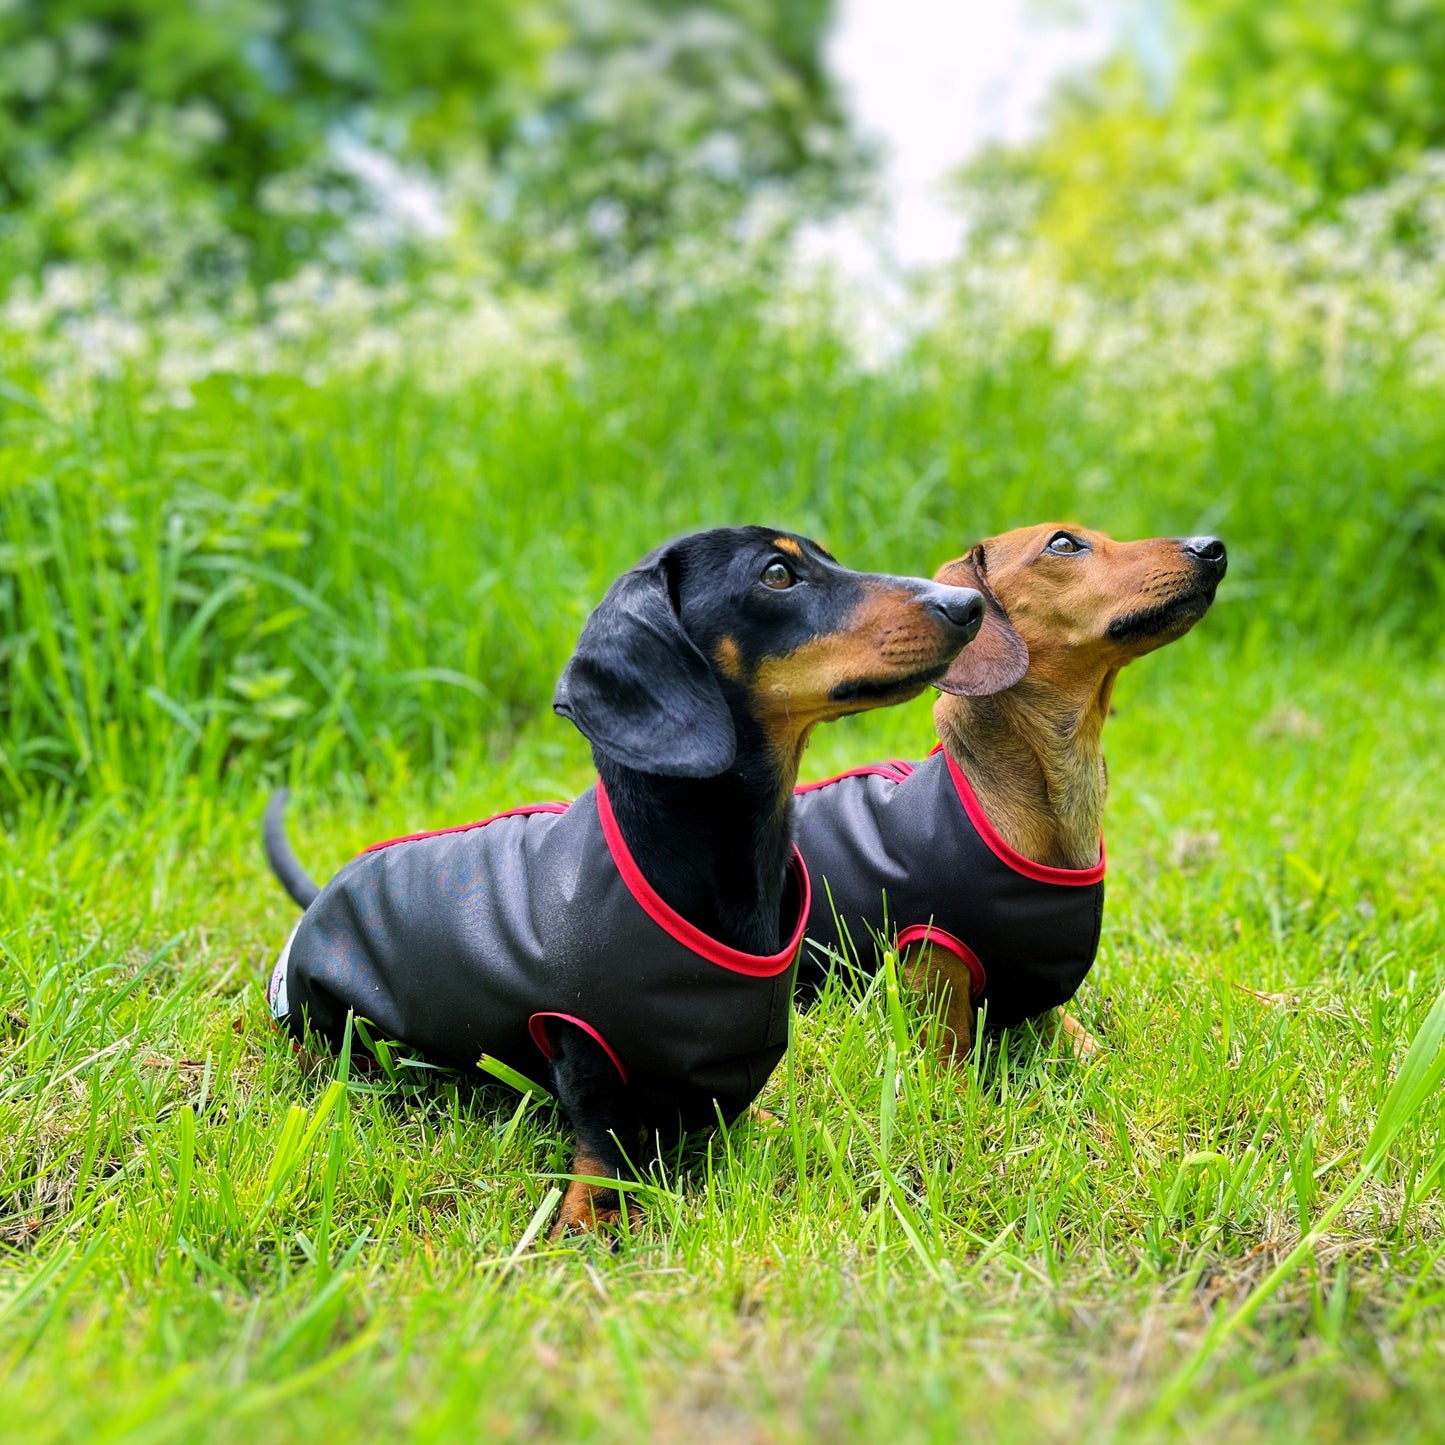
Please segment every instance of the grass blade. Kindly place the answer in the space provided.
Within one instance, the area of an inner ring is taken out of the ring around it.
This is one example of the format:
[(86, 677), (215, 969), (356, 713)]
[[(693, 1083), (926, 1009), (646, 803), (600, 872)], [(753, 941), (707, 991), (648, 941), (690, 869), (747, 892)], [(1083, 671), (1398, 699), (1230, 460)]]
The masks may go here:
[(1445, 992), (1441, 992), (1415, 1036), (1381, 1109), (1363, 1153), (1360, 1168), (1311, 1229), (1230, 1314), (1219, 1316), (1198, 1348), (1167, 1382), (1146, 1417), (1150, 1426), (1159, 1427), (1168, 1421), (1213, 1358), (1233, 1338), (1243, 1330), (1295, 1271), (1309, 1259), (1333, 1223), (1384, 1163), (1391, 1145), (1427, 1099), (1437, 1096), (1445, 1070)]

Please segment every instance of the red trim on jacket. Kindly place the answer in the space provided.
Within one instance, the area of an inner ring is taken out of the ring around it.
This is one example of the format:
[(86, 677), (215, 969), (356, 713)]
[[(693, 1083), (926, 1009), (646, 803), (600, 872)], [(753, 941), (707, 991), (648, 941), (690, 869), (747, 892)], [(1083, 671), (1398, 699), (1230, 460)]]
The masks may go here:
[(541, 1011), (531, 1015), (528, 1020), (528, 1029), (533, 1041), (546, 1059), (552, 1060), (553, 1054), (542, 1020), (552, 1018), (571, 1023), (584, 1031), (599, 1044), (618, 1071), (624, 1085), (629, 1083), (626, 1070), (617, 1054), (598, 1030), (581, 1018), (565, 1013), (549, 1011)]
[(979, 836), (997, 858), (1012, 870), (1038, 882), (1068, 886), (1092, 886), (1104, 879), (1106, 863), (1103, 837), (1101, 832), (1099, 860), (1095, 866), (1082, 869), (1061, 868), (1035, 862), (1011, 847), (996, 830), (984, 811), (967, 778), (955, 760), (940, 744), (933, 752), (943, 751), (949, 772), (961, 803)]
[(856, 767), (823, 779), (794, 786), (794, 796), (819, 789), (851, 777), (877, 775), (894, 782), (904, 781), (913, 771), (913, 764), (903, 760), (897, 760)]
[(975, 1004), (982, 998), (987, 982), (986, 970), (972, 949), (951, 933), (932, 925), (910, 925), (898, 934), (896, 942), (899, 953), (913, 944), (924, 943), (940, 947), (952, 953), (962, 961), (968, 969), (971, 977), (971, 1002)]
[(682, 917), (659, 896), (640, 871), (617, 824), (603, 782), (599, 779), (596, 786), (597, 812), (612, 859), (634, 900), (655, 923), (693, 954), (732, 971), (758, 977), (775, 977), (790, 967), (802, 942), (811, 906), (811, 882), (800, 852), (793, 846), (790, 864), (798, 883), (799, 916), (788, 943), (780, 952), (769, 956), (751, 955), (715, 940)]
[(564, 802), (545, 802), (517, 807), (503, 811), (481, 820), (439, 829), (418, 832), (372, 843), (362, 850), (364, 854), (399, 844), (481, 828), (499, 820), (516, 816), (527, 816), (539, 813), (564, 814), (570, 805)]

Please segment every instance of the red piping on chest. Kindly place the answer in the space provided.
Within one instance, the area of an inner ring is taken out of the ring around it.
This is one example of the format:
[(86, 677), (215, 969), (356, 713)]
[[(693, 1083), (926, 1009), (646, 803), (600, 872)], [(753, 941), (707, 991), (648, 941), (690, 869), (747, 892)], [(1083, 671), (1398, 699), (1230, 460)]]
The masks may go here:
[(559, 814), (565, 813), (570, 805), (564, 802), (544, 802), (526, 805), (503, 811), (481, 820), (439, 829), (418, 832), (372, 843), (363, 849), (363, 853), (378, 851), (395, 845), (474, 830), (506, 818), (544, 813)]
[(959, 800), (978, 835), (999, 860), (1012, 870), (1037, 882), (1066, 886), (1091, 886), (1101, 882), (1105, 875), (1106, 862), (1103, 835), (1100, 836), (1099, 862), (1090, 868), (1078, 869), (1061, 868), (1037, 863), (1016, 850), (1003, 839), (985, 813), (966, 776), (955, 761), (939, 744), (930, 755), (942, 751)]
[(795, 786), (793, 791), (795, 796), (811, 792), (852, 777), (861, 776), (879, 776), (896, 783), (903, 781), (914, 772), (913, 764), (903, 760), (860, 766), (823, 779)]
[(775, 977), (790, 967), (802, 943), (811, 905), (811, 886), (807, 869), (797, 848), (793, 848), (790, 862), (799, 892), (799, 915), (788, 942), (780, 952), (769, 956), (751, 955), (730, 947), (710, 937), (681, 916), (662, 899), (643, 876), (622, 835), (601, 779), (596, 785), (597, 811), (612, 859), (634, 900), (655, 923), (691, 953), (732, 971), (757, 977)]

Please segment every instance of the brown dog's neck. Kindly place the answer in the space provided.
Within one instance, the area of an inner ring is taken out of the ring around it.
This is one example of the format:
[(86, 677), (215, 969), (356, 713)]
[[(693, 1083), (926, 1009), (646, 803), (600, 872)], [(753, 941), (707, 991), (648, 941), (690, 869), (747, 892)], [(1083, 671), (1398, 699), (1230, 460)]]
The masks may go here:
[(594, 753), (619, 828), (643, 876), (669, 906), (712, 939), (752, 955), (772, 955), (782, 947), (796, 918), (782, 918), (792, 846), (789, 805), (793, 778), (781, 777), (776, 757), (743, 758), (723, 776), (703, 779), (671, 778), (628, 769)]
[(1100, 738), (1117, 672), (1109, 672), (1098, 689), (1084, 699), (1064, 699), (1057, 690), (1029, 677), (1000, 693), (979, 698), (942, 694), (935, 706), (935, 722), (942, 745), (966, 775), (986, 815), (1007, 843), (1032, 861), (1057, 868), (1089, 868), (1098, 862), (1107, 781)]

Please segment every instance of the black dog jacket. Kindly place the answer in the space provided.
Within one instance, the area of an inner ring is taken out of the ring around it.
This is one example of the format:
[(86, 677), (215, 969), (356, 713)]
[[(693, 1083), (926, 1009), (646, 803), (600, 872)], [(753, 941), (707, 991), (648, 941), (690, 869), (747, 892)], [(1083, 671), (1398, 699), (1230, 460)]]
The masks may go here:
[(276, 968), (271, 991), (272, 1010), (298, 1039), (307, 1025), (337, 1045), (349, 1010), (439, 1064), (472, 1070), (484, 1052), (530, 1076), (548, 1050), (544, 1019), (567, 1019), (598, 1039), (634, 1095), (644, 1122), (663, 1130), (698, 1128), (737, 1116), (754, 1099), (786, 1049), (795, 964), (811, 900), (807, 872), (795, 849), (784, 910), (790, 942), (775, 956), (754, 956), (729, 948), (697, 930), (664, 902), (637, 869), (600, 782), (570, 805), (552, 802), (507, 812), (482, 822), (375, 844), (339, 872), (307, 908)]
[(974, 1005), (986, 1002), (989, 1026), (1007, 1027), (1071, 999), (1094, 961), (1102, 925), (1104, 853), (1094, 868), (1075, 870), (1038, 865), (1009, 846), (989, 822), (963, 772), (940, 748), (917, 766), (901, 761), (869, 766), (795, 790), (794, 836), (816, 883), (800, 974), (801, 989), (815, 992), (830, 966), (826, 950), (841, 951), (839, 922), (862, 966), (872, 971), (875, 936), (907, 944), (926, 940), (958, 955), (972, 973)]

